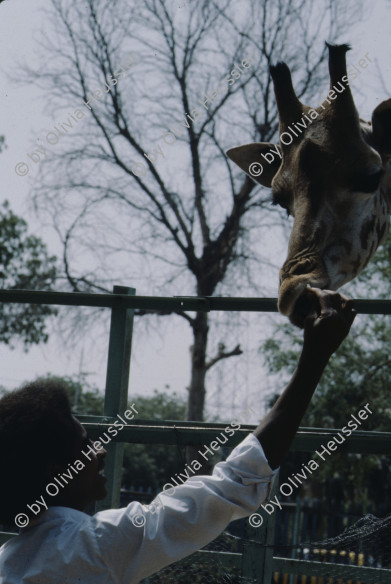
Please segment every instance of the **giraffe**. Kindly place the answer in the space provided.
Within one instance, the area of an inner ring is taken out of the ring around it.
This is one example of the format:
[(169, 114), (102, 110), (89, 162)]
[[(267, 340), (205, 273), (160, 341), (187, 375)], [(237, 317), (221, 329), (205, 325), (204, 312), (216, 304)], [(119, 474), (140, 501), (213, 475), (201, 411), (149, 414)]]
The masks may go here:
[(346, 52), (350, 49), (349, 45), (331, 45), (326, 43), (329, 53), (330, 90), (324, 105), (312, 108), (301, 103), (294, 91), (289, 67), (283, 62), (270, 67), (279, 116), (280, 144), (264, 143), (252, 143), (228, 149), (227, 156), (261, 185), (272, 188), (272, 203), (286, 209), (294, 218), (286, 259), (280, 271), (278, 310), (302, 329), (306, 316), (317, 308), (316, 296), (309, 287), (335, 290), (357, 276), (367, 264), (387, 235), (391, 208), (391, 99), (381, 102), (372, 113), (372, 122), (365, 122), (359, 118), (349, 86), (346, 67)]

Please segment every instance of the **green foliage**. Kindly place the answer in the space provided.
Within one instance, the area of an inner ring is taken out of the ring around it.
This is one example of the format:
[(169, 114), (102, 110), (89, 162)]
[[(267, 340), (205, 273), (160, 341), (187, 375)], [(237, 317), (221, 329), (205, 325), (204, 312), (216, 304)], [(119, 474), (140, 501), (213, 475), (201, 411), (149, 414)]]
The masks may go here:
[[(186, 406), (184, 401), (182, 398), (178, 398), (175, 392), (171, 394), (161, 392), (160, 394), (155, 388), (153, 397), (136, 396), (134, 400), (140, 413), (139, 416), (142, 419), (157, 420), (185, 420)], [(169, 385), (166, 385), (164, 389), (169, 390)]]
[[(391, 419), (391, 409), (389, 405), (389, 383), (391, 368), (391, 359), (388, 341), (391, 335), (391, 320), (382, 316), (366, 316), (362, 315), (357, 317), (350, 334), (329, 362), (301, 425), (308, 426), (337, 428), (343, 426), (348, 416), (368, 401), (374, 413), (365, 423), (365, 430), (389, 431)], [(272, 339), (268, 339), (262, 346), (262, 351), (270, 373), (285, 373), (284, 380), (288, 377), (287, 372), (292, 373), (297, 363), (303, 340), (289, 324), (278, 326)]]
[[(46, 246), (39, 238), (32, 235), (28, 235), (26, 222), (11, 211), (7, 201), (0, 206), (0, 287), (9, 290), (16, 289), (49, 290), (56, 279), (56, 257), (48, 255)], [(5, 303), (0, 305), (0, 341), (12, 347), (14, 338), (22, 340), (26, 350), (30, 345), (48, 341), (46, 322), (47, 317), (56, 314), (57, 310), (49, 306)]]
[[(184, 449), (179, 450), (176, 446), (159, 445), (127, 444), (125, 448), (123, 482), (126, 487), (151, 487), (153, 491), (159, 490), (176, 472), (182, 472), (185, 465), (185, 454)], [(135, 396), (133, 400), (139, 413), (137, 417), (141, 419), (160, 420), (184, 420), (186, 411), (185, 399), (179, 398), (175, 394), (159, 393), (155, 390), (153, 397)]]

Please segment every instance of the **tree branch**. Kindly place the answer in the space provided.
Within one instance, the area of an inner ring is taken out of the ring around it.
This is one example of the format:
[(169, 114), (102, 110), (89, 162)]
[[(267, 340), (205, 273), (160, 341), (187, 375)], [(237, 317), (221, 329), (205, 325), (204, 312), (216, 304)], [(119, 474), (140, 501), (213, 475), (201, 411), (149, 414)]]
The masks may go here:
[(218, 362), (225, 359), (243, 354), (243, 352), (239, 344), (231, 351), (225, 351), (225, 346), (223, 343), (219, 343), (218, 348), (218, 352), (216, 356), (206, 363), (205, 368), (207, 371), (214, 366)]

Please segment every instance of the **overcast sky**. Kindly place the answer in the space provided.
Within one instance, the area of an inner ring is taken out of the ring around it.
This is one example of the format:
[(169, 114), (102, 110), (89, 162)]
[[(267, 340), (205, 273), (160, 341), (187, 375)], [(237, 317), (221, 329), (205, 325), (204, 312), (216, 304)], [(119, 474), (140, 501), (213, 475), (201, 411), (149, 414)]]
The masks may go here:
[[(50, 128), (57, 120), (47, 115), (47, 98), (33, 86), (19, 86), (9, 79), (9, 74), (18, 78), (18, 63), (37, 64), (37, 50), (36, 30), (50, 26), (42, 9), (49, 0), (7, 0), (0, 5), (0, 102), (1, 114), (0, 135), (5, 135), (7, 148), (0, 156), (0, 168), (1, 184), (0, 201), (9, 199), (13, 211), (26, 219), (31, 231), (42, 236), (48, 244), (52, 253), (61, 254), (59, 242), (50, 229), (43, 229), (29, 209), (29, 195), (37, 172), (32, 163), (28, 176), (17, 176), (15, 166), (21, 162), (28, 162), (27, 156), (43, 128)], [(352, 88), (361, 117), (369, 119), (372, 111), (380, 101), (388, 97), (386, 89), (391, 92), (391, 64), (389, 56), (389, 41), (391, 18), (391, 2), (384, 0), (365, 2), (369, 17), (350, 29), (342, 42), (351, 42), (353, 49), (348, 55), (349, 66), (356, 64), (366, 53), (371, 58), (370, 66), (351, 82)], [(131, 393), (150, 393), (155, 387), (162, 390), (166, 383), (184, 396), (189, 374), (188, 348), (191, 342), (190, 328), (176, 319), (150, 334), (136, 330), (130, 385)], [(26, 354), (19, 348), (13, 351), (0, 345), (0, 384), (12, 388), (24, 381), (48, 372), (69, 375), (77, 374), (81, 369), (91, 373), (90, 380), (103, 388), (105, 375), (106, 340), (99, 340), (94, 351), (89, 343), (83, 351), (83, 344), (76, 345), (76, 350), (66, 349), (53, 337), (48, 346), (35, 347)], [(239, 369), (234, 359), (215, 381), (213, 391), (208, 403), (213, 414), (219, 405), (219, 389), (229, 380), (249, 400), (261, 386), (264, 394), (270, 387), (269, 381), (261, 378), (262, 370), (256, 366), (259, 331), (264, 325), (266, 316), (251, 315), (250, 327), (240, 326), (237, 337), (248, 350)], [(381, 71), (386, 87), (379, 80), (379, 71)], [(45, 61), (38, 64), (44, 69)], [(178, 0), (178, 6), (185, 3)]]

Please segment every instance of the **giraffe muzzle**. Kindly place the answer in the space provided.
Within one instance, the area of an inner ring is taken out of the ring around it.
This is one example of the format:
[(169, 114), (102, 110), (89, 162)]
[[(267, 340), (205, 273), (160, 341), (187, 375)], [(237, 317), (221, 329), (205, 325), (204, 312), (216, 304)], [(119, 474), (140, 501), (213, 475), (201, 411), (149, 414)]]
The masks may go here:
[(278, 304), (278, 309), (280, 313), (289, 317), (290, 321), (296, 326), (300, 328), (304, 328), (304, 323), (306, 318), (311, 315), (319, 312), (319, 304), (316, 294), (315, 296), (309, 287), (325, 289), (330, 287), (330, 281), (322, 269), (320, 274), (319, 271), (298, 276), (287, 276), (282, 280), (279, 291)]

